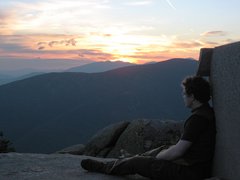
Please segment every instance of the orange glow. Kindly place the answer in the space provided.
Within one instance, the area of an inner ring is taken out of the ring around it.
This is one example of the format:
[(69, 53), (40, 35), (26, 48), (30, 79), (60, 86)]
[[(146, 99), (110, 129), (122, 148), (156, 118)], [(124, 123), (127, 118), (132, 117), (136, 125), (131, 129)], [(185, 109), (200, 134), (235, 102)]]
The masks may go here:
[[(191, 21), (198, 18), (185, 18), (200, 14), (201, 8), (192, 2), (183, 3), (176, 5), (160, 1), (132, 2), (99, 1), (95, 0), (87, 1), (64, 0), (58, 1), (54, 0), (30, 1), (21, 0), (17, 1), (0, 1), (0, 57), (37, 58), (58, 59), (58, 58), (82, 60), (103, 61), (109, 60), (114, 61), (120, 60), (121, 61), (137, 63), (144, 63), (154, 61), (161, 61), (173, 58), (198, 58), (199, 49), (203, 47), (213, 47), (239, 40), (239, 28), (235, 22), (237, 17), (227, 13), (229, 22), (221, 22), (221, 25), (215, 25), (221, 29), (212, 29), (216, 17), (209, 18), (209, 20), (214, 19), (210, 26), (206, 26), (198, 25), (202, 28), (196, 28), (195, 21)], [(218, 9), (214, 8), (210, 12), (209, 17), (217, 13), (212, 13)], [(206, 21), (203, 16), (199, 18), (199, 22)], [(160, 7), (159, 11), (155, 11), (155, 7)], [(206, 3), (198, 1), (199, 5)], [(239, 7), (234, 4), (233, 8)]]
[[(144, 63), (154, 61), (161, 61), (173, 58), (198, 58), (199, 49), (202, 47), (212, 47), (216, 44), (209, 44), (199, 41), (194, 41), (184, 42), (169, 38), (163, 37), (156, 40), (150, 37), (145, 36), (115, 35), (113, 33), (106, 35), (98, 34), (76, 35), (46, 35), (42, 34), (34, 35), (5, 35), (1, 37), (2, 42), (8, 44), (14, 42), (20, 48), (15, 51), (9, 52), (1, 50), (1, 56), (12, 56), (24, 58), (60, 59), (77, 59), (75, 60), (87, 59), (95, 61), (121, 61), (141, 64)], [(125, 42), (127, 38), (128, 42)]]

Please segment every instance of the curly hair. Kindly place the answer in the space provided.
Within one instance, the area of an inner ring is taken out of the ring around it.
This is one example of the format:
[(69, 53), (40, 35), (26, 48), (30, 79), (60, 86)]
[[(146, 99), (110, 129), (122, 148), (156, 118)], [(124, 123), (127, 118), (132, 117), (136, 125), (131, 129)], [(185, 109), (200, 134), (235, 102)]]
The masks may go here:
[(203, 78), (199, 76), (188, 76), (190, 77), (186, 77), (182, 82), (182, 85), (185, 89), (187, 95), (193, 95), (195, 99), (202, 103), (206, 103), (207, 102), (211, 99), (210, 86), (208, 81)]

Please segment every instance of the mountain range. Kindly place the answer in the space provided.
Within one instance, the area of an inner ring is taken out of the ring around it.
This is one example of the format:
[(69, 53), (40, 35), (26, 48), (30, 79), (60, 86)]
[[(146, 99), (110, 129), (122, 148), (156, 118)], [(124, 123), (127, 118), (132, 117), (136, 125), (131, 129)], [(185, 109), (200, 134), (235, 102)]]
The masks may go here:
[[(42, 60), (46, 62), (36, 62), (41, 60), (37, 60), (31, 62), (33, 67), (36, 68), (36, 69), (27, 68), (22, 68), (15, 70), (8, 70), (4, 69), (0, 70), (0, 85), (5, 84), (19, 80), (26, 79), (26, 78), (41, 74), (52, 72), (84, 72), (89, 73), (102, 72), (128, 66), (135, 65), (137, 64), (135, 64), (119, 61), (115, 61), (113, 62), (111, 61), (93, 62), (78, 66), (75, 66), (81, 63), (76, 61), (78, 60), (72, 61), (68, 64), (67, 60), (50, 60)], [(49, 69), (49, 65), (50, 67), (59, 63), (60, 61), (61, 66), (66, 66), (66, 67), (70, 66), (74, 64), (76, 65), (70, 68), (64, 69)], [(21, 62), (18, 62), (22, 65), (21, 63), (25, 64), (26, 62), (19, 61)], [(42, 65), (39, 67), (40, 63)], [(5, 65), (6, 67), (6, 62)]]
[(33, 72), (31, 73), (19, 76), (12, 76), (1, 74), (0, 75), (0, 86), (4, 84), (8, 84), (8, 83), (24, 79), (32, 77), (38, 75), (46, 73), (47, 72)]
[(118, 61), (111, 62), (113, 61), (105, 61), (101, 62), (95, 62), (84, 65), (71, 68), (65, 71), (68, 72), (81, 72), (90, 73), (103, 72), (119, 68), (133, 65), (137, 65), (135, 64), (130, 63), (126, 62)]
[(6, 57), (0, 57), (0, 85), (5, 84), (19, 80), (34, 76), (39, 74), (51, 72), (57, 72), (65, 70), (76, 66), (83, 65), (87, 63), (92, 63), (92, 61), (83, 61), (64, 59), (42, 59), (38, 58), (32, 59), (18, 59)]
[(130, 66), (99, 73), (75, 73), (71, 72), (51, 73), (36, 76), (4, 85), (0, 86), (0, 128), (11, 141), (18, 152), (34, 152), (49, 153), (74, 144), (84, 143), (98, 130), (112, 123), (124, 120), (130, 120), (138, 118), (165, 119), (184, 120), (187, 116), (188, 111), (184, 106), (181, 95), (181, 90), (180, 83), (185, 76), (195, 74), (197, 67), (197, 61), (188, 59), (174, 59), (153, 64)]
[(28, 74), (34, 72), (42, 72), (59, 71), (82, 65), (89, 63), (91, 63), (94, 61), (86, 60), (82, 60), (62, 59), (43, 59), (39, 58), (31, 59), (19, 59), (4, 57), (0, 57), (0, 65), (1, 63), (0, 70), (0, 74), (2, 74), (14, 76), (20, 76)]

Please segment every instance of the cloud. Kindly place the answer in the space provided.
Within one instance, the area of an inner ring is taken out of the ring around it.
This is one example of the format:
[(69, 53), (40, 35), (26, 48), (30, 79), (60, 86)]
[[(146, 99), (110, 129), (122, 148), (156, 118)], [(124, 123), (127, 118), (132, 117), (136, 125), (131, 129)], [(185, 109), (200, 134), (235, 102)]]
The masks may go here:
[(132, 6), (139, 6), (148, 5), (152, 3), (152, 0), (142, 0), (140, 1), (130, 2), (124, 3), (125, 5)]
[(42, 50), (46, 48), (44, 46), (40, 46), (39, 48), (38, 46), (38, 50)]
[[(115, 58), (112, 54), (103, 52), (102, 50), (89, 47), (89, 49), (80, 49), (76, 46), (77, 40), (69, 35), (65, 37), (72, 37), (64, 40), (64, 35), (55, 35), (57, 36), (51, 35), (0, 35), (0, 53), (1, 51), (0, 57), (17, 57), (26, 59), (39, 57), (47, 59), (60, 59), (64, 58), (69, 59), (78, 59), (76, 60), (90, 59), (94, 61), (111, 60)], [(57, 39), (52, 41), (46, 41), (47, 38)], [(37, 40), (41, 40), (38, 43)], [(53, 47), (52, 48), (49, 49), (49, 47)]]
[(211, 46), (215, 46), (219, 45), (219, 43), (211, 41), (206, 41), (205, 44), (207, 44)]
[(172, 9), (176, 10), (176, 7), (172, 4), (170, 0), (166, 0), (166, 1)]
[(37, 45), (40, 46), (48, 44), (45, 42), (38, 42)]
[(157, 60), (166, 59), (169, 57), (165, 55), (162, 55), (165, 53), (159, 52), (138, 52), (140, 53), (136, 53), (136, 55), (125, 56), (125, 57), (130, 58), (138, 59), (139, 60)]
[[(101, 49), (102, 45), (93, 44), (94, 46), (86, 44), (83, 42), (81, 42), (81, 46), (83, 45), (89, 49), (82, 49), (77, 46), (77, 41), (83, 40), (84, 36), (70, 35), (38, 35), (0, 35), (0, 45), (1, 57), (6, 56), (8, 57), (12, 56), (22, 58), (33, 58), (37, 57), (46, 58), (50, 58), (82, 59), (90, 59), (94, 61), (110, 60), (114, 60), (114, 55), (105, 52)], [(46, 39), (53, 39), (50, 41)]]
[(106, 37), (110, 37), (113, 35), (109, 33), (107, 33), (93, 32), (88, 33), (93, 36), (99, 36)]
[(7, 24), (7, 14), (6, 13), (2, 11), (2, 9), (0, 9), (1, 11), (0, 12), (0, 26), (3, 26)]
[(49, 34), (53, 34), (57, 32), (64, 34), (84, 32), (88, 32), (92, 27), (101, 26), (105, 23), (107, 11), (110, 9), (111, 11), (111, 4), (109, 0), (87, 0), (89, 1), (61, 0), (25, 1), (17, 1), (13, 3), (6, 4), (0, 5), (0, 34), (24, 34), (22, 33), (38, 34), (43, 32)]
[(146, 51), (146, 49), (137, 48), (135, 53), (133, 54), (117, 55), (115, 56), (115, 60), (129, 61), (132, 62), (142, 64), (147, 62), (158, 61), (156, 62), (166, 60), (172, 58), (172, 55), (170, 51), (166, 50), (160, 51), (156, 50), (152, 50)]
[(70, 40), (65, 40), (55, 41), (51, 41), (47, 44), (51, 47), (59, 45), (70, 46), (68, 45), (76, 46), (77, 41), (74, 39), (68, 39)]
[(58, 40), (50, 41), (46, 42), (48, 41), (42, 42), (38, 42), (37, 45), (39, 50), (41, 50), (47, 47), (45, 46), (48, 45), (48, 47), (63, 46), (61, 45), (66, 46), (76, 46), (77, 42), (74, 38), (70, 38), (72, 39), (64, 40)]
[(0, 49), (1, 49), (5, 52), (11, 52), (15, 51), (16, 52), (20, 52), (20, 51), (28, 49), (28, 47), (26, 45), (22, 44), (22, 39), (25, 39), (25, 36), (13, 35), (0, 35)]
[(235, 39), (235, 40), (228, 38), (230, 39), (225, 39), (224, 42), (227, 43), (232, 43), (240, 40)]
[(14, 28), (13, 28), (16, 23), (16, 15), (15, 15), (16, 13), (12, 10), (8, 8), (4, 9), (3, 7), (0, 7), (0, 35), (6, 35), (13, 34)]
[(199, 41), (191, 41), (189, 42), (175, 42), (170, 46), (173, 48), (185, 48), (183, 49), (188, 48), (198, 48), (204, 46), (204, 43)]
[(82, 58), (89, 59), (91, 59), (95, 61), (111, 60), (115, 59), (114, 55), (113, 55), (109, 53), (102, 52), (101, 50), (89, 49), (82, 49), (75, 51), (78, 52), (78, 56)]
[(221, 30), (217, 31), (208, 31), (201, 34), (201, 36), (209, 37), (212, 36), (225, 36), (227, 33), (224, 31), (219, 31)]

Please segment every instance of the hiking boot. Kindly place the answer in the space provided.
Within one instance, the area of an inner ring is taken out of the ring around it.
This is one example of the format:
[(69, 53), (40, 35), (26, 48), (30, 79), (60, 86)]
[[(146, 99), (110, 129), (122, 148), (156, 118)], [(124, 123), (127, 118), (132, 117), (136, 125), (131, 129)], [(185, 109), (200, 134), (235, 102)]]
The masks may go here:
[(104, 169), (105, 163), (98, 161), (90, 159), (84, 159), (81, 161), (81, 165), (83, 169), (94, 172), (100, 172), (104, 173)]

